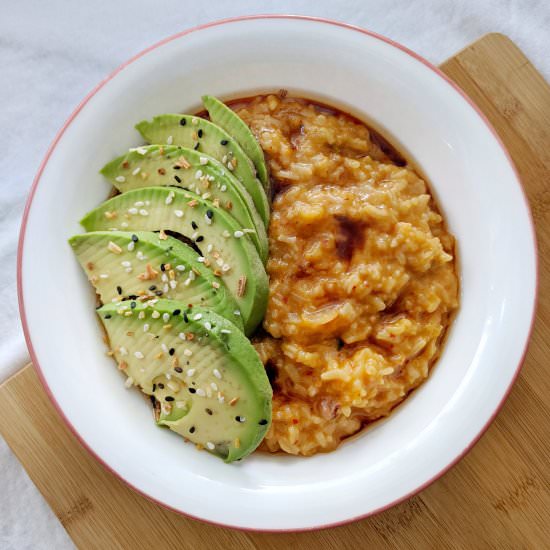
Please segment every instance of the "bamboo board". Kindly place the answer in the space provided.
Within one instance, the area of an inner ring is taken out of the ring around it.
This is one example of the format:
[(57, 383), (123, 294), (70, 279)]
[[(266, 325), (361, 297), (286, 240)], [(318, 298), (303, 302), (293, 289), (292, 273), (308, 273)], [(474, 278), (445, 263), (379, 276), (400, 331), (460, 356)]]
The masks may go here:
[(176, 548), (197, 550), (306, 548), (327, 549), (397, 548), (401, 549), (456, 548), (540, 549), (550, 547), (550, 377), (546, 367), (549, 354), (550, 330), (550, 87), (515, 45), (502, 35), (490, 33), (443, 64), (442, 69), (463, 88), (488, 117), (503, 139), (515, 162), (530, 200), (538, 232), (540, 259), (540, 296), (536, 324), (524, 368), (505, 406), (489, 430), (475, 447), (457, 466), (420, 494), (399, 505), (376, 516), (343, 527), (307, 533), (248, 533), (217, 527), (182, 517), (166, 510), (135, 493), (108, 472), (84, 450), (64, 425), (48, 400), (31, 366), (27, 366), (0, 387), (0, 431), (79, 548), (123, 549)]

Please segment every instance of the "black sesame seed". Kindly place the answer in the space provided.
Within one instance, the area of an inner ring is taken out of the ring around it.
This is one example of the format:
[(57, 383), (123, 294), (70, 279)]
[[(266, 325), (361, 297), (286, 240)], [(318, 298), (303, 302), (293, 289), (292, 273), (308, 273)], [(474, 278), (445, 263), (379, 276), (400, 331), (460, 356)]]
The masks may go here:
[(178, 183), (181, 183), (181, 178), (179, 176), (175, 175), (174, 178)]
[(243, 420), (241, 416), (236, 416), (235, 419), (238, 422), (243, 422)]
[(131, 309), (133, 309), (136, 307), (137, 303), (134, 301), (133, 300), (130, 304)]
[(152, 391), (155, 392), (156, 390), (156, 383), (154, 383), (152, 387)]
[(106, 314), (104, 317), (104, 319), (109, 319), (113, 316), (110, 314)]
[(199, 227), (198, 226), (195, 221), (192, 221), (191, 224), (193, 229), (195, 230)]
[(122, 290), (121, 286), (117, 286), (116, 289), (118, 294), (120, 295), (122, 294)]
[(214, 214), (214, 212), (210, 209), (206, 211), (206, 216), (210, 219), (212, 219)]
[(226, 145), (228, 144), (228, 140), (224, 139), (220, 141), (221, 145), (225, 146)]
[(259, 425), (267, 425), (268, 421), (266, 419), (262, 419), (259, 421)]
[(198, 137), (201, 138), (203, 137), (203, 131), (204, 130), (200, 129), (198, 131)]
[(170, 396), (166, 396), (165, 399), (165, 401), (169, 402), (174, 401), (174, 397)]
[(180, 125), (185, 126), (186, 124), (186, 119), (184, 118), (183, 117), (180, 121)]
[(175, 369), (174, 370), (179, 373), (182, 373), (183, 371), (183, 369), (181, 367), (177, 366), (173, 368)]
[(137, 235), (133, 234), (132, 233), (131, 240), (135, 243), (136, 241), (137, 243), (139, 239), (138, 239)]
[(158, 388), (160, 389), (164, 389), (164, 387), (165, 387), (163, 383), (158, 383)]
[(196, 393), (196, 389), (194, 388), (188, 388), (188, 389), (191, 394), (195, 394)]
[(181, 310), (179, 309), (174, 309), (172, 313), (173, 316), (176, 316), (180, 314), (181, 312)]
[(185, 313), (184, 311), (183, 318), (185, 322), (186, 323), (190, 322), (189, 321), (186, 311)]
[(150, 291), (152, 291), (156, 290), (157, 286), (156, 288), (156, 285), (151, 285), (149, 288)]
[(199, 143), (198, 141), (193, 148), (194, 150), (198, 150), (200, 144)]
[(160, 266), (161, 271), (164, 272), (165, 270), (165, 264), (163, 263), (161, 263)]
[(175, 170), (180, 170), (181, 168), (182, 167), (178, 165), (174, 165), (173, 168)]
[(213, 413), (211, 409), (210, 408), (206, 408), (205, 410), (208, 415), (212, 415)]
[(155, 293), (156, 296), (162, 296), (163, 292), (162, 290), (156, 290)]
[(135, 300), (137, 299), (137, 295), (133, 294), (131, 295), (129, 295), (128, 298), (130, 300)]
[(195, 241), (196, 242), (202, 242), (204, 240), (204, 236), (198, 236)]
[(172, 356), (174, 355), (175, 351), (175, 349), (174, 348), (170, 348), (169, 351), (169, 355)]
[(190, 433), (194, 433), (196, 429), (193, 425), (192, 427), (190, 427), (189, 431)]

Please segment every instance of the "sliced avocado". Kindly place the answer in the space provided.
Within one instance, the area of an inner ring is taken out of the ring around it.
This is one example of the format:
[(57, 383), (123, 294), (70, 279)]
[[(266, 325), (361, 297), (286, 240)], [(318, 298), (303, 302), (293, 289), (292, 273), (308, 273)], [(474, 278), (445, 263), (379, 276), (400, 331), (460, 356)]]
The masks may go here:
[(85, 216), (81, 222), (87, 231), (105, 230), (114, 228), (138, 231), (170, 231), (186, 237), (201, 253), (196, 262), (210, 268), (226, 285), (229, 291), (234, 297), (242, 314), (246, 333), (250, 334), (262, 319), (266, 309), (268, 293), (268, 279), (261, 260), (254, 246), (247, 236), (249, 229), (242, 229), (232, 216), (191, 192), (177, 188), (163, 187), (149, 187), (135, 190), (113, 197)]
[(211, 121), (223, 129), (235, 139), (254, 164), (259, 178), (263, 185), (269, 196), (269, 178), (265, 161), (264, 154), (258, 142), (250, 129), (244, 121), (230, 108), (222, 102), (213, 96), (205, 95), (202, 100), (204, 106), (208, 112)]
[(232, 320), (242, 328), (242, 317), (234, 314), (238, 307), (233, 297), (224, 284), (207, 268), (198, 262), (199, 254), (173, 237), (160, 238), (159, 234), (148, 232), (97, 231), (74, 236), (69, 241), (80, 263), (103, 303), (118, 302), (129, 299), (136, 301), (153, 300), (161, 297), (183, 301), (190, 306), (200, 305), (211, 308), (217, 313)]
[(114, 356), (120, 367), (128, 375), (127, 386), (136, 385), (153, 398), (158, 407), (158, 423), (166, 426), (201, 447), (229, 462), (245, 457), (259, 445), (270, 425), (272, 392), (264, 367), (250, 342), (231, 322), (209, 310), (198, 308), (188, 311), (185, 304), (169, 300), (159, 300), (153, 306), (139, 302), (133, 309), (130, 302), (104, 305), (97, 312), (106, 330)]
[(209, 155), (219, 161), (240, 180), (251, 196), (261, 218), (267, 224), (269, 220), (269, 203), (263, 186), (256, 177), (253, 163), (234, 139), (222, 129), (207, 120), (192, 115), (166, 114), (154, 117), (152, 121), (144, 120), (137, 124), (136, 128), (147, 142), (154, 144), (180, 145)]
[(130, 152), (108, 163), (100, 172), (122, 193), (134, 189), (153, 186), (179, 186), (199, 194), (229, 212), (243, 228), (255, 229), (250, 235), (264, 262), (268, 259), (268, 242), (265, 227), (255, 208), (251, 198), (240, 182), (217, 161), (203, 153), (175, 146), (150, 145)]

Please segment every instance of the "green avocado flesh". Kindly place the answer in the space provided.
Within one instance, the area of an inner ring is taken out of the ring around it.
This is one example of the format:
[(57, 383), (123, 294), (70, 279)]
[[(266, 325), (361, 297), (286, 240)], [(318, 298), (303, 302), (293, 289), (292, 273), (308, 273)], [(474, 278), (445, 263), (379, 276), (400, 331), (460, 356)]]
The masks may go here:
[(154, 186), (176, 186), (185, 188), (200, 195), (205, 199), (212, 201), (232, 215), (241, 227), (255, 230), (250, 235), (263, 261), (266, 261), (268, 254), (268, 244), (265, 226), (257, 212), (250, 196), (241, 183), (219, 162), (203, 153), (175, 146), (150, 145), (135, 149), (107, 164), (100, 172), (122, 193), (139, 188)]
[(272, 391), (262, 363), (250, 342), (231, 322), (207, 309), (195, 308), (188, 310), (185, 303), (162, 299), (151, 305), (139, 302), (133, 307), (130, 301), (102, 306), (97, 312), (106, 331), (114, 357), (128, 377), (127, 384), (140, 387), (143, 392), (154, 398), (158, 424), (167, 426), (188, 440), (229, 462), (244, 458), (259, 445), (270, 425)]
[(74, 236), (69, 241), (80, 263), (103, 303), (118, 302), (130, 298), (137, 300), (154, 300), (160, 297), (182, 301), (189, 306), (204, 306), (229, 319), (242, 328), (242, 317), (238, 313), (238, 306), (223, 282), (208, 269), (197, 261), (198, 253), (171, 236), (162, 241), (157, 233), (141, 232), (97, 231)]
[(250, 129), (242, 119), (230, 108), (213, 96), (205, 95), (202, 100), (204, 106), (208, 112), (211, 121), (223, 129), (235, 139), (254, 164), (259, 178), (262, 183), (267, 194), (269, 195), (269, 178), (263, 152), (258, 142)]
[(243, 185), (249, 193), (260, 216), (267, 226), (269, 219), (269, 204), (262, 183), (256, 178), (254, 165), (236, 141), (222, 129), (214, 124), (202, 118), (190, 115), (172, 114), (165, 114), (154, 117), (152, 121), (144, 120), (137, 124), (136, 128), (147, 142), (153, 144), (179, 145), (208, 155), (221, 162)]
[(188, 237), (201, 252), (201, 256), (196, 259), (197, 263), (207, 267), (223, 282), (234, 298), (241, 312), (246, 333), (250, 334), (262, 320), (267, 305), (268, 291), (268, 279), (260, 257), (247, 234), (228, 213), (193, 193), (182, 189), (165, 187), (149, 187), (135, 190), (113, 197), (85, 216), (81, 222), (87, 231), (118, 229), (130, 231), (170, 231)]

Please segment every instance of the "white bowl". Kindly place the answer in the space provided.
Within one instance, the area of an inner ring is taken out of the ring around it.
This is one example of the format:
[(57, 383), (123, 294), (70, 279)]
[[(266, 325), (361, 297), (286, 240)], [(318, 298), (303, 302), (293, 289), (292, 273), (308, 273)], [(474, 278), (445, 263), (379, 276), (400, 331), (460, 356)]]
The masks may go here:
[[(126, 63), (86, 97), (57, 136), (38, 173), (28, 201), (21, 232), (18, 271), (21, 314), (32, 359), (53, 402), (76, 435), (101, 462), (138, 491), (176, 511), (219, 524), (259, 530), (299, 530), (338, 524), (383, 510), (425, 487), (464, 455), (494, 418), (518, 373), (529, 336), (536, 296), (536, 245), (528, 206), (513, 166), (503, 146), (483, 116), (443, 74), (410, 51), (370, 32), (334, 22), (302, 17), (262, 16), (223, 21), (183, 32), (152, 47)], [(126, 391), (112, 360), (105, 355), (89, 286), (66, 241), (69, 236), (80, 231), (79, 217), (106, 198), (109, 187), (97, 170), (125, 148), (141, 143), (133, 123), (161, 112), (197, 110), (201, 94), (210, 93), (227, 99), (281, 88), (340, 107), (372, 122), (413, 157), (431, 182), (460, 248), (461, 307), (440, 360), (429, 379), (386, 419), (331, 453), (308, 458), (255, 454), (239, 464), (229, 465), (182, 442), (181, 438), (154, 426), (150, 411), (136, 391)]]

